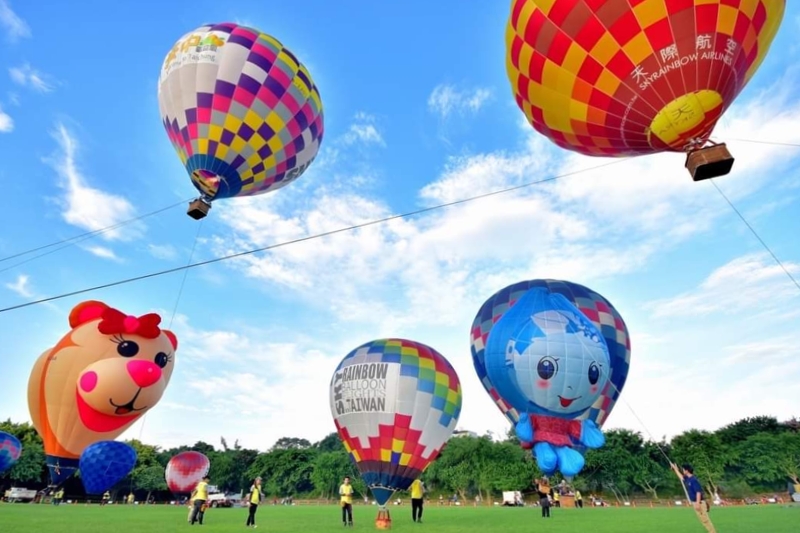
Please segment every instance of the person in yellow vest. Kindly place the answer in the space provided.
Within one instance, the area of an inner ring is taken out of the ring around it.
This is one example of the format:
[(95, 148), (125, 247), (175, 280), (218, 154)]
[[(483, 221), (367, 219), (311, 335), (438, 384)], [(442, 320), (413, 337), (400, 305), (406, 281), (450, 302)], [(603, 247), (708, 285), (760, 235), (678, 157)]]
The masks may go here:
[(410, 488), (412, 508), (412, 521), (422, 523), (423, 504), (423, 500), (426, 490), (422, 481), (417, 479), (411, 484)]
[(53, 502), (56, 506), (60, 505), (63, 499), (64, 494), (64, 490), (63, 488), (59, 488), (59, 489), (55, 494)]
[(583, 507), (581, 491), (577, 490), (575, 492), (575, 501), (578, 508), (582, 508)]
[(128, 496), (128, 503), (129, 505), (133, 505), (135, 502), (135, 497), (133, 492), (130, 492)]
[(208, 497), (208, 486), (209, 478), (206, 474), (202, 479), (191, 494), (191, 498), (193, 501), (193, 507), (190, 522), (192, 526), (197, 521), (201, 526), (203, 523), (204, 514)]
[(558, 490), (554, 490), (553, 494), (554, 506), (560, 508), (560, 494)]
[(257, 477), (254, 481), (254, 484), (251, 486), (248, 500), (249, 504), (249, 513), (246, 525), (246, 527), (251, 527), (256, 528), (255, 515), (259, 504), (262, 498), (261, 482), (261, 478)]
[(341, 497), (342, 519), (345, 526), (353, 526), (352, 509), (352, 502), (353, 488), (350, 482), (350, 477), (346, 476), (343, 481), (343, 483), (338, 490)]

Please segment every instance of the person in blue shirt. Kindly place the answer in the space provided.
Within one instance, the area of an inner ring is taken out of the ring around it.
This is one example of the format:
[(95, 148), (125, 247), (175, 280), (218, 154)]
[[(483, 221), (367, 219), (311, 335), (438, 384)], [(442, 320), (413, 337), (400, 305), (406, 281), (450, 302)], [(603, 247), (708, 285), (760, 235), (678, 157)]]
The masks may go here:
[(682, 471), (674, 463), (671, 465), (673, 470), (685, 486), (688, 496), (701, 523), (709, 533), (717, 533), (708, 515), (709, 505), (706, 499), (701, 485), (699, 481), (694, 475), (692, 466), (685, 463), (682, 467)]

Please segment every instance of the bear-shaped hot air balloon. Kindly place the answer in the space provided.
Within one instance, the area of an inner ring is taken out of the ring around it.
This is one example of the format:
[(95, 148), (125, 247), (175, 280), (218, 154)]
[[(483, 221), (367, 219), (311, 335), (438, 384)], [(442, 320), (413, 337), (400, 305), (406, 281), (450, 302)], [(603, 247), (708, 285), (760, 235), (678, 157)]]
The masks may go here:
[(724, 144), (705, 146), (718, 120), (754, 75), (767, 54), (782, 21), (786, 0), (513, 0), (506, 33), (507, 73), (516, 102), (534, 129), (562, 148), (593, 156), (632, 156), (667, 151), (687, 153), (686, 165), (695, 182), (729, 173), (734, 161)]
[(53, 484), (60, 484), (79, 468), (79, 459), (86, 448), (96, 442), (113, 440), (159, 402), (171, 379), (178, 342), (175, 334), (159, 327), (161, 319), (158, 314), (147, 314), (138, 317), (125, 314), (99, 301), (86, 301), (75, 306), (69, 316), (70, 331), (53, 347), (45, 351), (34, 364), (28, 384), (28, 406), (33, 423), (43, 440), (47, 464)]

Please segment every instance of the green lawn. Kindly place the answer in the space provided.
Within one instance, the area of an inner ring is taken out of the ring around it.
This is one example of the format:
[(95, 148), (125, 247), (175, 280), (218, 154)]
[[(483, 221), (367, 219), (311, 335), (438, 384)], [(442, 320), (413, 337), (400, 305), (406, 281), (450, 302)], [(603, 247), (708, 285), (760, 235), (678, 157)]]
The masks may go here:
[[(641, 533), (645, 532), (700, 533), (705, 532), (690, 509), (655, 509), (609, 508), (553, 509), (551, 519), (541, 519), (539, 508), (439, 508), (432, 506), (425, 509), (424, 524), (411, 523), (409, 506), (391, 508), (394, 532), (420, 531), (459, 533), (496, 531), (504, 533), (528, 532), (589, 533)], [(185, 530), (190, 527), (186, 520), (188, 509), (178, 506), (132, 506), (64, 505), (0, 504), (0, 533), (125, 533), (165, 533)], [(800, 506), (774, 505), (712, 509), (712, 519), (720, 533), (787, 533), (800, 531)], [(339, 508), (334, 506), (303, 506), (287, 507), (263, 505), (257, 513), (258, 530), (272, 532), (322, 533), (342, 530)], [(206, 513), (203, 531), (231, 532), (245, 530), (246, 509), (211, 509)], [(354, 530), (374, 531), (375, 507), (356, 506), (354, 510)]]

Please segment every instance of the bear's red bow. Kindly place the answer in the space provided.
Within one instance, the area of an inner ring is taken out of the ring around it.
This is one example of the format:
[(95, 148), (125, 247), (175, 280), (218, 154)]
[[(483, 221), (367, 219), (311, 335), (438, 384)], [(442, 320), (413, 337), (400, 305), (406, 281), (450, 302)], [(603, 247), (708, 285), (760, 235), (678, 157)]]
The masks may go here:
[(156, 339), (161, 333), (159, 326), (162, 318), (156, 314), (147, 314), (139, 317), (127, 316), (121, 312), (112, 308), (108, 308), (103, 312), (101, 321), (98, 326), (98, 330), (102, 333), (107, 335), (124, 334), (137, 335), (149, 339)]

